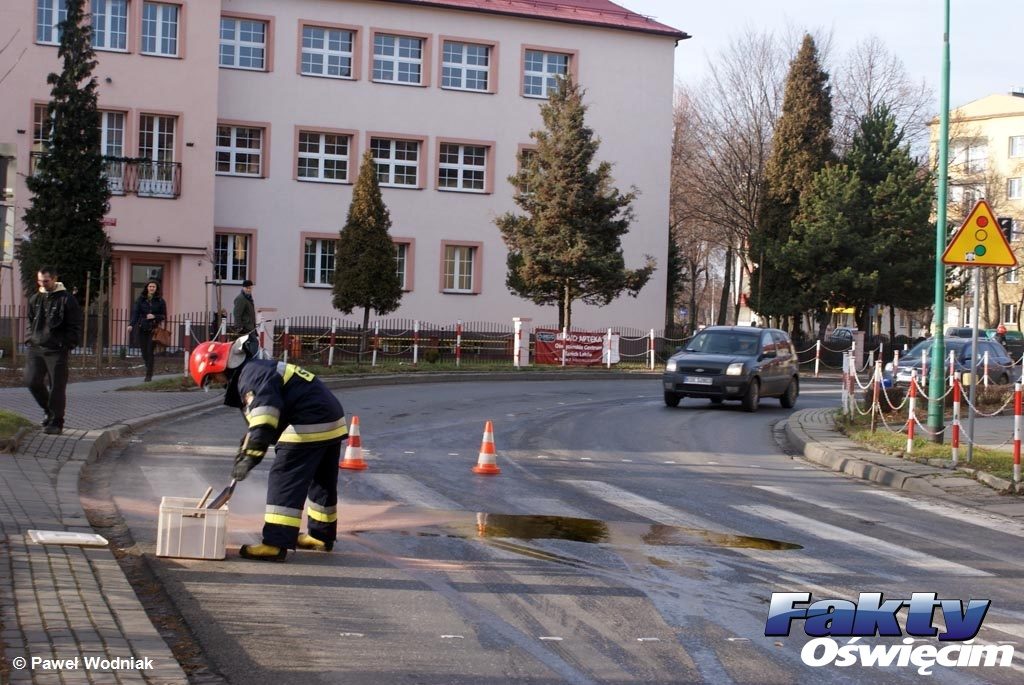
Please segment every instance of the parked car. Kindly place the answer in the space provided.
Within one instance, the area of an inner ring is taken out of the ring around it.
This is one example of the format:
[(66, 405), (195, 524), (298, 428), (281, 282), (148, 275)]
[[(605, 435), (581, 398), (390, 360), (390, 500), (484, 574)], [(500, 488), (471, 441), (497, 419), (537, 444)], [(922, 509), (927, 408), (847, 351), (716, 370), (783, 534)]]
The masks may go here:
[[(960, 338), (964, 338), (968, 339), (972, 338), (974, 329), (970, 327), (947, 327), (944, 333), (945, 337)], [(979, 340), (987, 337), (984, 331), (979, 329)]]
[(858, 329), (847, 327), (837, 327), (829, 334), (829, 341), (835, 343), (848, 343), (853, 341), (854, 334)]
[(717, 405), (728, 399), (741, 401), (744, 409), (749, 412), (757, 411), (761, 397), (777, 397), (784, 408), (793, 408), (799, 393), (798, 357), (789, 335), (782, 330), (746, 327), (716, 326), (703, 329), (687, 342), (683, 348), (668, 360), (663, 376), (664, 401), (667, 406), (675, 408), (684, 397), (706, 398)]
[[(955, 373), (961, 376), (965, 372), (969, 373), (973, 365), (980, 380), (984, 372), (984, 352), (989, 352), (988, 373), (990, 381), (1000, 385), (1013, 382), (1018, 377), (1013, 361), (1004, 347), (996, 341), (981, 337), (978, 342), (978, 361), (972, 365), (970, 356), (972, 343), (971, 338), (955, 337), (944, 338), (945, 358), (943, 363), (944, 375), (948, 373), (948, 354), (954, 352)], [(920, 383), (921, 373), (922, 351), (925, 355), (926, 364), (930, 365), (934, 338), (930, 338), (920, 342), (900, 357), (898, 369), (893, 369), (892, 361), (885, 365), (885, 377), (895, 384), (909, 384), (912, 372), (916, 371)]]
[[(1004, 334), (1004, 340), (1001, 342), (1014, 361), (1020, 361), (1024, 355), (1024, 333), (1017, 330), (1007, 330)], [(998, 340), (997, 335), (997, 329), (985, 329), (986, 338)]]

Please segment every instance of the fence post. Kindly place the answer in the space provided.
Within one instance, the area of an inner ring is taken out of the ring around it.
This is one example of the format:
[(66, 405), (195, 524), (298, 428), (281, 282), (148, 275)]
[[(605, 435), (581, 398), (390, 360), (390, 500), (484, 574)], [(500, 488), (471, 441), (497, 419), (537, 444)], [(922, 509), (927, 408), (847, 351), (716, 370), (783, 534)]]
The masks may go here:
[(1021, 383), (1017, 382), (1014, 388), (1014, 435), (1013, 458), (1013, 482), (1019, 485), (1021, 478), (1021, 438), (1022, 416), (1022, 388)]
[[(335, 353), (337, 321), (338, 320), (332, 319), (330, 333), (330, 345), (328, 355), (328, 367), (333, 366), (334, 355)], [(374, 360), (375, 362), (376, 351), (374, 351)]]
[(566, 366), (568, 341), (568, 331), (567, 327), (563, 326), (563, 341), (561, 361), (561, 366), (564, 367)]
[(820, 364), (821, 348), (822, 345), (821, 340), (817, 340), (815, 346), (815, 357), (814, 376), (816, 379), (819, 375)]
[(226, 330), (227, 326), (227, 322), (226, 318), (222, 317), (220, 321), (220, 325), (218, 331), (217, 337), (218, 341), (222, 342), (226, 342), (227, 332)]
[(844, 414), (848, 414), (849, 405), (848, 396), (849, 375), (848, 362), (849, 355), (844, 352), (842, 356), (841, 366), (842, 372), (841, 406)]
[[(955, 350), (950, 350), (948, 357), (949, 361), (949, 383), (951, 387), (956, 375), (955, 368), (956, 370), (955, 354)], [(973, 371), (971, 374), (971, 382), (973, 386), (975, 380)]]
[(611, 343), (612, 329), (608, 327), (607, 332), (605, 349), (606, 369), (610, 369), (611, 365)]
[(419, 320), (415, 320), (414, 323), (413, 346), (413, 364), (416, 365), (418, 364), (419, 333), (420, 328), (420, 324)]
[(375, 367), (377, 362), (378, 349), (380, 345), (379, 321), (376, 321), (374, 327), (374, 340), (371, 361), (371, 367)]
[(894, 355), (892, 363), (892, 372), (893, 384), (895, 384), (896, 378), (898, 372), (899, 362), (899, 349), (894, 349)]
[(928, 373), (928, 358), (927, 349), (922, 349), (921, 354), (921, 378), (929, 378)]
[(988, 388), (989, 384), (989, 352), (987, 349), (983, 354), (983, 382), (986, 389)]
[(959, 379), (954, 379), (953, 390), (953, 397), (951, 439), (951, 446), (952, 466), (956, 467), (958, 463), (960, 435), (960, 422), (961, 384)]
[(456, 366), (458, 369), (461, 364), (461, 351), (462, 329), (462, 321), (458, 319), (456, 326), (456, 346), (455, 350)]
[(881, 374), (881, 360), (875, 360), (873, 370), (873, 391), (871, 411), (871, 433), (876, 432), (876, 418), (875, 420), (876, 408), (879, 415), (881, 412), (881, 407), (879, 399), (879, 395)]
[(186, 319), (184, 325), (184, 338), (183, 342), (184, 358), (184, 375), (189, 375), (189, 361), (191, 350), (191, 320)]
[(916, 370), (912, 370), (911, 374), (908, 406), (909, 404), (907, 427), (907, 437), (906, 454), (913, 454), (913, 445), (915, 425), (916, 395), (917, 397), (917, 381)]
[(288, 359), (290, 344), (290, 317), (285, 319), (284, 331), (282, 337), (283, 356), (282, 358), (284, 363), (288, 364)]
[(649, 334), (649, 367), (652, 372), (655, 367), (655, 333), (652, 327)]

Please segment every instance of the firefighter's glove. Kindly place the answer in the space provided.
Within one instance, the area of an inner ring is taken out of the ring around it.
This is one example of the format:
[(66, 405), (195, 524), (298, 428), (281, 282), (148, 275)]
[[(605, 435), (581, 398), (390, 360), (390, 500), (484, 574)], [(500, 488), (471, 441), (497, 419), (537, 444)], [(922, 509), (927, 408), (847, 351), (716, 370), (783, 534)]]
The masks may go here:
[(245, 479), (250, 471), (258, 465), (266, 453), (250, 449), (240, 450), (236, 456), (232, 475), (237, 481), (241, 481)]

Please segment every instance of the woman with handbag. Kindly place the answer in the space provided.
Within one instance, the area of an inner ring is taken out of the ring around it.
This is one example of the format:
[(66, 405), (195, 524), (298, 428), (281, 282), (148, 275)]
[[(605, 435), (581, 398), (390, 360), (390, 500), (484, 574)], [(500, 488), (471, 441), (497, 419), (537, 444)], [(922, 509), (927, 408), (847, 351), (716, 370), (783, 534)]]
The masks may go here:
[(149, 280), (133, 307), (132, 316), (128, 329), (129, 333), (135, 331), (142, 354), (146, 370), (145, 381), (151, 381), (154, 367), (154, 358), (153, 341), (154, 333), (166, 318), (166, 304), (159, 292), (159, 283), (154, 280)]

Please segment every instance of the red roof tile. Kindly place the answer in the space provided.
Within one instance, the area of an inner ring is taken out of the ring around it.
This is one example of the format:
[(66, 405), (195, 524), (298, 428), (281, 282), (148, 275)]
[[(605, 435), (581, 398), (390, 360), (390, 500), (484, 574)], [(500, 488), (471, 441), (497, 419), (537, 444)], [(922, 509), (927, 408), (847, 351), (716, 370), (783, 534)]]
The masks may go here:
[(384, 0), (405, 4), (468, 10), (593, 25), (652, 33), (674, 37), (678, 40), (690, 37), (685, 32), (657, 22), (646, 16), (631, 11), (607, 0)]

